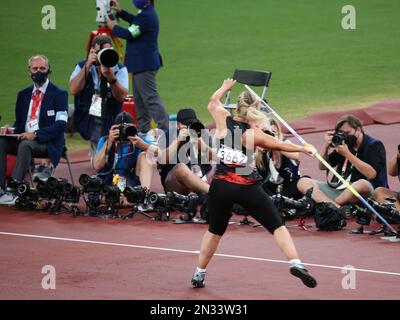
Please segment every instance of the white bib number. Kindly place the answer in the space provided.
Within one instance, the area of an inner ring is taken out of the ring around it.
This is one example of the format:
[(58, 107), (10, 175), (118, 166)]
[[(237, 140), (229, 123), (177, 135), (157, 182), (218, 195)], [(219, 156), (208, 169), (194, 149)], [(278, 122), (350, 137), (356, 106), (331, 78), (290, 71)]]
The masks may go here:
[(217, 154), (218, 157), (222, 163), (230, 165), (245, 166), (248, 160), (247, 156), (240, 151), (232, 149), (223, 145), (222, 145)]

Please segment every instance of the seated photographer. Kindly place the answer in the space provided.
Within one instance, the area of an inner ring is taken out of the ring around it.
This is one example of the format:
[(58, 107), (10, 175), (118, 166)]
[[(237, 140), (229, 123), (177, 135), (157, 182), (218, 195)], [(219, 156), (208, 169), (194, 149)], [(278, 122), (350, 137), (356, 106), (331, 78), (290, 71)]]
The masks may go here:
[(90, 155), (92, 162), (95, 154), (100, 137), (107, 134), (117, 114), (121, 113), (122, 103), (129, 91), (128, 73), (126, 67), (118, 63), (112, 69), (101, 65), (98, 59), (98, 53), (103, 49), (112, 47), (112, 39), (108, 36), (101, 35), (95, 37), (92, 41), (90, 51), (86, 59), (78, 63), (71, 75), (69, 85), (70, 93), (75, 96), (74, 105), (75, 105), (73, 117), (75, 129), (79, 132), (84, 139), (91, 142)]
[[(13, 205), (17, 197), (14, 191), (5, 192), (6, 172), (7, 167), (6, 162), (7, 153), (17, 156), (12, 178), (18, 182), (22, 182), (31, 165), (33, 158), (49, 158), (53, 167), (57, 166), (63, 152), (65, 144), (64, 134), (66, 130), (68, 115), (68, 93), (64, 90), (56, 86), (48, 80), (49, 75), (51, 71), (48, 58), (42, 55), (38, 55), (31, 57), (28, 61), (28, 72), (34, 84), (19, 92), (16, 103), (16, 120), (14, 124), (14, 133), (19, 134), (17, 138), (11, 137), (0, 137), (0, 204), (6, 204)], [(7, 131), (9, 126), (5, 126)]]
[[(321, 155), (363, 198), (367, 197), (373, 192), (374, 188), (381, 187), (387, 187), (386, 160), (386, 155), (384, 146), (381, 141), (375, 139), (364, 132), (361, 121), (353, 115), (345, 115), (338, 120), (334, 131), (327, 132), (325, 136), (325, 141), (321, 151)], [(357, 197), (349, 190), (335, 177), (329, 182), (327, 171), (327, 182), (313, 180), (308, 178), (301, 179), (298, 184), (299, 189), (304, 195), (309, 187), (313, 187), (312, 199), (317, 202), (329, 202), (339, 207), (355, 203), (358, 201)], [(322, 170), (326, 169), (321, 162), (318, 167)], [(347, 217), (350, 213), (343, 210)], [(328, 152), (333, 148), (333, 152)]]
[[(271, 196), (277, 193), (279, 188), (282, 195), (283, 196), (296, 199), (303, 197), (297, 186), (298, 181), (302, 178), (299, 171), (299, 152), (271, 151), (267, 152), (259, 148), (257, 148), (255, 155), (257, 169), (264, 179), (262, 186), (265, 191)], [(284, 137), (279, 123), (275, 118), (271, 118), (266, 115), (265, 120), (260, 123), (259, 127), (267, 134), (277, 137), (278, 139), (287, 143), (292, 143)]]
[(100, 138), (96, 154), (93, 163), (94, 169), (99, 171), (98, 176), (104, 180), (105, 184), (111, 185), (116, 179), (118, 187), (123, 191), (127, 185), (131, 187), (140, 185), (150, 190), (153, 168), (153, 164), (146, 159), (146, 152), (142, 152), (141, 148), (135, 144), (142, 145), (148, 144), (136, 135), (136, 129), (133, 124), (135, 119), (127, 112), (122, 112), (116, 116), (114, 123), (110, 129), (108, 136), (104, 136)]
[[(211, 147), (211, 141), (204, 142), (204, 136), (197, 136), (190, 135), (190, 132), (194, 133), (191, 127), (197, 125), (204, 128), (199, 121), (194, 110), (190, 108), (178, 110), (177, 117), (177, 130), (176, 135), (171, 137), (167, 132), (165, 136), (165, 148), (162, 152), (158, 165), (158, 169), (165, 192), (170, 192), (174, 191), (180, 194), (186, 195), (191, 192), (202, 193), (208, 193), (210, 183), (211, 183), (213, 172), (209, 159), (214, 159), (213, 154), (213, 150)], [(205, 139), (210, 140), (208, 135)]]
[[(397, 210), (400, 211), (400, 192), (396, 192), (390, 189), (382, 187), (378, 187), (373, 193), (373, 197), (377, 202), (381, 203), (394, 202)], [(389, 175), (394, 177), (397, 176), (400, 183), (400, 146), (399, 144), (397, 154), (392, 158), (390, 160), (388, 164), (388, 171)]]

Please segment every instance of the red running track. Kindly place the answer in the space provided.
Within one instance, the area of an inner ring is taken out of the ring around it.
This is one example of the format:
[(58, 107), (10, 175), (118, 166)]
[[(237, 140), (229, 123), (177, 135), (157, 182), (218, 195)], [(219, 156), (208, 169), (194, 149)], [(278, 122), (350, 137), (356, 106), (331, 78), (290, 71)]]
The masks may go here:
[[(200, 241), (207, 225), (177, 225), (170, 222), (156, 222), (139, 215), (130, 220), (107, 220), (98, 218), (80, 217), (74, 218), (68, 215), (51, 216), (42, 212), (17, 212), (14, 208), (0, 207), (0, 299), (100, 299), (193, 300), (244, 299), (254, 300), (277, 299), (400, 299), (400, 266), (399, 243), (392, 243), (381, 240), (379, 236), (359, 235), (350, 235), (348, 231), (358, 226), (352, 221), (345, 230), (330, 233), (320, 232), (312, 228), (308, 231), (290, 228), (296, 245), (304, 262), (317, 265), (307, 267), (317, 278), (319, 283), (316, 289), (306, 288), (300, 281), (289, 274), (283, 255), (265, 230), (247, 226), (231, 225), (207, 271), (206, 288), (194, 290), (189, 284), (196, 262)], [(366, 131), (385, 142), (389, 156), (393, 155), (397, 142), (400, 124), (388, 126), (367, 126)], [(56, 271), (56, 290), (44, 290), (41, 285), (44, 276), (41, 272), (44, 265), (53, 265)], [(356, 274), (355, 289), (342, 289), (343, 274), (341, 268), (348, 265), (357, 268)], [(303, 173), (322, 179), (322, 172), (313, 169), (317, 167), (316, 159), (304, 158), (302, 162)], [(304, 135), (305, 140), (318, 146), (322, 139), (321, 134)], [(74, 164), (74, 176), (88, 171), (88, 163)], [(58, 174), (66, 176), (66, 166), (61, 164)], [(235, 215), (232, 220), (239, 221), (241, 217)], [(396, 186), (396, 181), (392, 179), (392, 185)], [(376, 224), (369, 229), (379, 228)]]

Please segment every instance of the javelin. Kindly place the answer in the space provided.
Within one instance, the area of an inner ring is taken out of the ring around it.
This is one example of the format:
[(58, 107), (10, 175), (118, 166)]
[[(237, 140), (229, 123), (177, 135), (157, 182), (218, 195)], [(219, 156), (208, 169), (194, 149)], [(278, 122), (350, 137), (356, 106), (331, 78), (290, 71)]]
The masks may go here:
[[(342, 182), (349, 191), (353, 193), (353, 195), (357, 197), (366, 207), (378, 217), (379, 217), (384, 224), (389, 227), (389, 229), (395, 233), (397, 233), (392, 226), (373, 208), (355, 189), (333, 168), (322, 157), (317, 151), (315, 157), (334, 175)], [(307, 144), (305, 140), (283, 119), (262, 99), (247, 85), (244, 87), (251, 93), (264, 105), (266, 109), (274, 115), (293, 135), (295, 137), (303, 144)]]

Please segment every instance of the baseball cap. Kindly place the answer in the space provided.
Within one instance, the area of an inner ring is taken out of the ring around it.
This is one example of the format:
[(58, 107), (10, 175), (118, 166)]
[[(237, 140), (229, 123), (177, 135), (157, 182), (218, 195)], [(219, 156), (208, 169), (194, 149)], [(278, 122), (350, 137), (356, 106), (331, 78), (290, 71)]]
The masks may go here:
[(180, 109), (177, 114), (177, 119), (176, 117), (177, 122), (187, 125), (191, 124), (193, 122), (198, 121), (196, 114), (194, 110), (190, 108), (186, 108), (184, 109)]
[(129, 123), (134, 123), (134, 119), (133, 119), (132, 115), (125, 111), (120, 113), (115, 117), (114, 122), (114, 124)]

